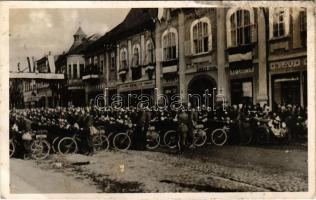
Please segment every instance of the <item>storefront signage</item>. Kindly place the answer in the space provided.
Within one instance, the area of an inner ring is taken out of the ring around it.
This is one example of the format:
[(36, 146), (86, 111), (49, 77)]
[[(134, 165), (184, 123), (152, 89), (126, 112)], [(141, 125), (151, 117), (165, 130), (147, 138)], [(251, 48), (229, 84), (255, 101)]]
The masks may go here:
[(129, 91), (145, 89), (152, 88), (154, 87), (154, 80), (149, 80), (151, 81), (134, 82), (130, 83), (126, 83), (119, 86), (119, 90), (122, 91)]
[(250, 68), (242, 68), (230, 69), (230, 74), (231, 76), (235, 76), (243, 74), (252, 73), (254, 72), (254, 68), (252, 67)]
[(294, 59), (270, 63), (270, 71), (286, 71), (294, 69), (299, 69), (297, 68), (305, 67), (307, 64), (307, 59), (305, 58), (301, 59)]

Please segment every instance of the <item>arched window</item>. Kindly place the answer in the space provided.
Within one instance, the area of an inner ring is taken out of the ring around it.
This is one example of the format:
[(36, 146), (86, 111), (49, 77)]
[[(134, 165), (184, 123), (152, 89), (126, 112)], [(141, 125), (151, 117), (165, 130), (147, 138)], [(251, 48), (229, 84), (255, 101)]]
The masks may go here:
[(147, 40), (146, 45), (146, 61), (145, 59), (146, 64), (150, 64), (154, 63), (154, 46), (152, 41), (151, 40)]
[(231, 30), (232, 46), (237, 46), (241, 45), (248, 44), (251, 42), (251, 29), (250, 16), (250, 12), (247, 10), (237, 10), (231, 17), (230, 19), (231, 23)]
[(269, 12), (270, 28), (270, 40), (271, 38), (275, 38), (282, 37), (288, 35), (289, 31), (289, 12), (288, 8), (270, 8)]
[(178, 39), (177, 32), (175, 28), (170, 28), (163, 33), (162, 38), (163, 57), (163, 59), (164, 61), (173, 60), (177, 58), (178, 44)]
[(120, 56), (121, 60), (120, 58), (120, 70), (125, 69), (129, 68), (128, 67), (127, 56), (127, 50), (128, 49), (125, 48), (121, 49)]
[(231, 8), (227, 13), (226, 19), (227, 35), (227, 43), (228, 47), (234, 47), (251, 43), (254, 39), (253, 24), (254, 26), (254, 16), (253, 9), (251, 8)]
[(193, 21), (191, 25), (191, 52), (194, 54), (205, 53), (211, 50), (211, 27), (209, 19), (207, 17), (203, 17), (203, 18)]
[(139, 54), (140, 50), (140, 46), (137, 44), (136, 43), (133, 47), (133, 54), (132, 63), (132, 67), (135, 67), (140, 65), (140, 52)]

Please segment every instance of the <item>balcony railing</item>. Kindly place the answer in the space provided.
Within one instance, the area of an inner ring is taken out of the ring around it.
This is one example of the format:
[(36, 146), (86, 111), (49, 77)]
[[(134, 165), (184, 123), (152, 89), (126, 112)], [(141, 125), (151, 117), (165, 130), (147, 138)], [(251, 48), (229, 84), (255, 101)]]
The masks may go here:
[(82, 80), (94, 79), (98, 79), (99, 77), (99, 67), (96, 65), (88, 65), (85, 69), (83, 73), (82, 74)]

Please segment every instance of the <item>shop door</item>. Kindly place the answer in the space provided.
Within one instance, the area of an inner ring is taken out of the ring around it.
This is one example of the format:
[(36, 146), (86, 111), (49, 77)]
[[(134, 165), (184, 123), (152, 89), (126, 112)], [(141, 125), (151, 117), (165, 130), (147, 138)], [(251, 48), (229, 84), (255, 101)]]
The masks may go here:
[(231, 101), (233, 105), (243, 104), (243, 105), (247, 104), (248, 105), (253, 103), (253, 86), (252, 79), (239, 79), (235, 80), (232, 80), (231, 83)]
[(295, 105), (300, 105), (300, 79), (299, 74), (289, 74), (287, 75), (276, 75), (272, 77), (272, 86), (273, 106), (275, 109), (277, 105), (289, 105), (287, 104)]

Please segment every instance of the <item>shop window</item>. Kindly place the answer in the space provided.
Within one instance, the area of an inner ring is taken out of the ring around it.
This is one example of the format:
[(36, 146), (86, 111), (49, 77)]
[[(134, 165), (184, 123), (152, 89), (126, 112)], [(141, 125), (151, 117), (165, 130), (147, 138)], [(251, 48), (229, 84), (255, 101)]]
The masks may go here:
[(235, 80), (231, 81), (231, 92), (232, 104), (238, 105), (239, 104), (253, 104), (253, 84), (251, 79), (247, 79), (241, 80), (237, 79), (239, 80)]
[(307, 37), (307, 24), (306, 9), (305, 9), (301, 11), (300, 12), (300, 27), (301, 39), (301, 43), (303, 47), (306, 47)]
[(205, 53), (209, 51), (211, 46), (210, 47), (211, 41), (211, 35), (210, 37), (211, 32), (209, 19), (207, 17), (203, 17), (203, 18), (196, 20), (192, 23), (191, 28), (191, 33), (192, 49), (191, 49), (193, 54)]
[(166, 30), (163, 35), (162, 38), (163, 56), (163, 60), (166, 61), (173, 60), (177, 58), (177, 49), (178, 41), (176, 29), (172, 28), (171, 28), (167, 30)]
[(68, 65), (68, 78), (71, 79), (71, 65)]
[(289, 74), (285, 75), (276, 75), (272, 77), (272, 91), (273, 99), (272, 97), (273, 102), (273, 106), (275, 109), (277, 105), (289, 105), (287, 104), (295, 105), (300, 105), (300, 79), (299, 74)]
[(251, 28), (252, 26), (250, 16), (250, 11), (241, 9), (240, 9), (236, 11), (230, 16), (230, 28), (231, 42), (231, 46), (236, 46), (248, 44), (251, 42)]

